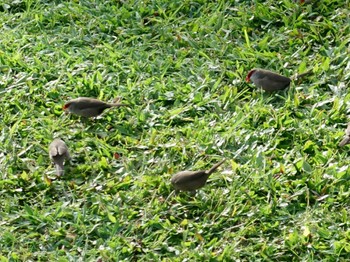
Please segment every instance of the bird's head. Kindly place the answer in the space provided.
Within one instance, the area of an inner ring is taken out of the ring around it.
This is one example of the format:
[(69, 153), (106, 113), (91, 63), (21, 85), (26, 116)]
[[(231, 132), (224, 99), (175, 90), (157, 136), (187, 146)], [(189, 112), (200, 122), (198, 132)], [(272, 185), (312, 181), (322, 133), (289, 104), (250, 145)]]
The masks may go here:
[(67, 103), (63, 105), (62, 109), (65, 110), (69, 109), (69, 108), (71, 105), (71, 103)]
[(257, 70), (254, 69), (252, 70), (250, 70), (247, 75), (245, 80), (247, 83), (250, 82), (251, 75), (252, 76), (255, 72)]

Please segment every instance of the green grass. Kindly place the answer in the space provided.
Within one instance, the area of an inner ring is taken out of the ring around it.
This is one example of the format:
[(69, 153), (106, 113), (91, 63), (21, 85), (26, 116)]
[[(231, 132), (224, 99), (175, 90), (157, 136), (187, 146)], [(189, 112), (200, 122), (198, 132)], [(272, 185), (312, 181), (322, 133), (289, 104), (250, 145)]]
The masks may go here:
[[(350, 82), (350, 4), (348, 0), (321, 0), (304, 6), (290, 0), (270, 1), (170, 1), (164, 0), (142, 1), (57, 1), (6, 0), (0, 7), (1, 32), (0, 49), (0, 233), (0, 261), (346, 261), (350, 256), (350, 194), (349, 147), (337, 147), (348, 121), (350, 98), (348, 90)], [(65, 101), (80, 96), (95, 97), (107, 101), (120, 97), (132, 107), (107, 110), (100, 119), (86, 121), (71, 115), (65, 115), (61, 108)], [(253, 67), (265, 68), (289, 76), (312, 69), (312, 75), (293, 83), (287, 91), (271, 94), (264, 93), (243, 81), (247, 73)], [(193, 170), (206, 169), (223, 157), (229, 160), (209, 179), (208, 184), (193, 197), (185, 193), (174, 195), (170, 182), (172, 174), (187, 169)], [(57, 180), (48, 155), (48, 145), (55, 136), (63, 137), (71, 151), (72, 159), (66, 166), (66, 176)], [(119, 159), (113, 158), (115, 152), (121, 155)]]

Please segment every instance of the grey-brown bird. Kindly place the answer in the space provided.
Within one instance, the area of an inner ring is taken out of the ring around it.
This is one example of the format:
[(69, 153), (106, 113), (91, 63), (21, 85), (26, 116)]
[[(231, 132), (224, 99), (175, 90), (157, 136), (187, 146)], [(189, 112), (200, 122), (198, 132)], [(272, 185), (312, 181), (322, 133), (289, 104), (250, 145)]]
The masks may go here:
[(342, 147), (346, 145), (346, 144), (350, 144), (350, 123), (348, 123), (348, 125), (345, 131), (345, 134), (342, 140), (339, 144), (340, 147)]
[(295, 2), (299, 2), (301, 4), (307, 4), (312, 2), (312, 0), (298, 0)]
[(64, 162), (65, 160), (70, 158), (70, 156), (68, 148), (64, 141), (63, 142), (61, 139), (55, 138), (49, 146), (49, 153), (50, 159), (54, 162), (56, 169), (57, 176), (60, 176), (64, 174)]
[(127, 106), (129, 105), (118, 103), (107, 103), (97, 99), (84, 97), (80, 97), (69, 101), (63, 106), (63, 110), (67, 110), (71, 113), (81, 116), (86, 117), (96, 117), (100, 115), (105, 109), (113, 107)]
[(210, 169), (206, 171), (205, 170), (199, 171), (182, 171), (176, 174), (171, 178), (171, 182), (173, 186), (176, 190), (189, 191), (194, 191), (202, 187), (206, 184), (206, 182), (209, 177), (219, 166), (223, 164), (226, 160), (225, 159), (216, 164)]
[(278, 74), (267, 70), (256, 68), (258, 69), (253, 69), (249, 71), (247, 76), (246, 78), (246, 82), (252, 82), (258, 87), (270, 92), (273, 91), (281, 90), (286, 88), (290, 85), (291, 79), (287, 77)]

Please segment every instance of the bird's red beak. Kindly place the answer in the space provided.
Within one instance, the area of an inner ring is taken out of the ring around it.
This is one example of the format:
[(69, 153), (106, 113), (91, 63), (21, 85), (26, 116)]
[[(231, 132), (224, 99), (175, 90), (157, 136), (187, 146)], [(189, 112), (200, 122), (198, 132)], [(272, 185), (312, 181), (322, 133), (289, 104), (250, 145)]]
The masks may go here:
[(63, 105), (62, 109), (65, 110), (68, 108), (68, 104), (64, 104), (66, 105)]
[(246, 80), (247, 83), (250, 82), (250, 79), (253, 74), (255, 71), (256, 70), (250, 70), (247, 75), (245, 80)]

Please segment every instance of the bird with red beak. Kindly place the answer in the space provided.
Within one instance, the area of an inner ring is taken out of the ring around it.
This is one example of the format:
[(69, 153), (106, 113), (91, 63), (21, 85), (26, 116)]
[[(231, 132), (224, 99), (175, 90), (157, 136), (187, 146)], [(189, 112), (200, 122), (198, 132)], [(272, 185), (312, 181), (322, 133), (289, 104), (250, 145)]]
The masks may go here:
[(266, 91), (270, 92), (273, 91), (282, 90), (286, 88), (290, 85), (291, 79), (287, 77), (278, 74), (267, 70), (256, 68), (258, 69), (253, 69), (249, 71), (247, 76), (246, 78), (246, 82), (253, 82), (257, 87), (261, 88)]
[(307, 4), (312, 2), (312, 0), (300, 0), (300, 3), (303, 4)]
[(63, 110), (67, 110), (69, 112), (80, 116), (87, 117), (96, 117), (100, 115), (105, 109), (113, 107), (127, 106), (129, 105), (118, 103), (107, 103), (97, 99), (84, 97), (80, 97), (69, 101), (63, 106)]

